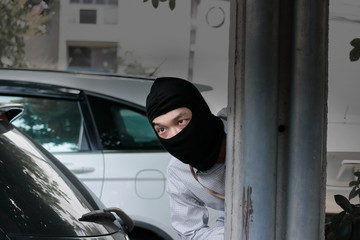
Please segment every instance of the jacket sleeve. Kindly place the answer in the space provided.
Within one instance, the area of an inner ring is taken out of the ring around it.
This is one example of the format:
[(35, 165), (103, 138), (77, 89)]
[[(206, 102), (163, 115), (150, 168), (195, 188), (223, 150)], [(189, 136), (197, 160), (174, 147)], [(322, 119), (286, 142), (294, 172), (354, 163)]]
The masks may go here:
[(203, 202), (201, 200), (197, 199), (195, 195), (185, 187), (181, 180), (170, 170), (168, 170), (167, 187), (167, 191), (170, 197), (171, 217), (172, 225), (180, 237), (184, 240), (224, 240), (224, 217), (223, 215), (218, 218), (213, 226), (208, 226), (209, 217), (209, 213)]

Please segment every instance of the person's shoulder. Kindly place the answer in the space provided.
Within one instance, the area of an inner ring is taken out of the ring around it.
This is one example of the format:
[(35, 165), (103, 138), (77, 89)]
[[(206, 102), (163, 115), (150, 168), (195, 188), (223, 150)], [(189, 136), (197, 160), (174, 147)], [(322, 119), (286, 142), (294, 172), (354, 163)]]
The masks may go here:
[(189, 165), (182, 162), (181, 161), (174, 157), (173, 156), (169, 163), (167, 169), (168, 177), (170, 178), (183, 179), (187, 178), (192, 175), (191, 174), (190, 170)]
[(185, 187), (186, 179), (189, 179), (191, 174), (189, 169), (189, 165), (187, 164), (182, 163), (181, 161), (174, 157), (172, 157), (168, 165), (167, 170), (167, 178), (168, 186), (176, 186), (176, 188), (180, 189), (185, 189), (188, 187)]
[(218, 112), (216, 116), (220, 118), (222, 121), (224, 125), (224, 130), (226, 134), (228, 132), (227, 127), (227, 121), (228, 113), (228, 109), (229, 108), (225, 107), (223, 108)]
[(229, 108), (225, 107), (221, 109), (220, 109), (216, 115), (217, 116), (223, 119), (227, 119), (228, 113), (228, 109)]
[(172, 157), (168, 165), (168, 171), (176, 171), (176, 172), (180, 171), (184, 171), (185, 169), (189, 169), (188, 164), (186, 164), (177, 159), (178, 158)]

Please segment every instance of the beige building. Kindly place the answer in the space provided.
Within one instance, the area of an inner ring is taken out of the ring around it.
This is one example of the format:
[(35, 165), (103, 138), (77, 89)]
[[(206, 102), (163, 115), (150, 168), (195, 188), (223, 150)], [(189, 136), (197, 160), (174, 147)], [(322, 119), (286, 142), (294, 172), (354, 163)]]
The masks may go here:
[(176, 6), (174, 10), (170, 10), (167, 2), (160, 3), (158, 8), (154, 8), (149, 0), (146, 4), (142, 1), (126, 0), (61, 0), (54, 10), (56, 13), (48, 28), (48, 32), (43, 36), (28, 40), (27, 55), (39, 68), (53, 68), (61, 70), (90, 71), (137, 75), (170, 76), (185, 78), (191, 81), (212, 86), (214, 90), (204, 95), (215, 112), (226, 105), (227, 99), (228, 44), (229, 12), (229, 1), (209, 0), (176, 1)]

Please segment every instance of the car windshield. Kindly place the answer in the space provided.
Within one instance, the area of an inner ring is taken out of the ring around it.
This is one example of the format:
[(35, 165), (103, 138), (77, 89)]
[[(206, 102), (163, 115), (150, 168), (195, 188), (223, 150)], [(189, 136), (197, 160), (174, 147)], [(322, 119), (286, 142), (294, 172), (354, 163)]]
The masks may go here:
[(60, 236), (89, 236), (100, 235), (109, 233), (105, 226), (94, 223), (84, 222), (77, 220), (84, 214), (94, 210), (94, 204), (90, 204), (86, 198), (76, 189), (74, 184), (70, 183), (71, 179), (66, 177), (66, 173), (61, 172), (51, 160), (47, 158), (47, 153), (39, 150), (38, 145), (25, 137), (7, 121), (0, 120), (0, 230), (10, 235), (41, 236), (45, 237)]

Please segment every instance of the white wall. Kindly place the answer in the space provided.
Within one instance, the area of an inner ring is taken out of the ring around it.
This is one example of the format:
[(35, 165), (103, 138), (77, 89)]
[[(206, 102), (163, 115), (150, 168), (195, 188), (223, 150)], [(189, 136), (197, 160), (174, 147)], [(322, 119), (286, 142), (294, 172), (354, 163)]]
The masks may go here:
[[(194, 69), (193, 81), (213, 86), (214, 90), (203, 94), (209, 104), (212, 111), (216, 113), (218, 111), (222, 108), (227, 106), (228, 74), (228, 53), (229, 37), (230, 3), (226, 1), (210, 0), (203, 0), (199, 6), (197, 20), (195, 23), (197, 27), (195, 50)], [(210, 18), (209, 21), (220, 21), (221, 16), (218, 9), (219, 7), (224, 10), (224, 23), (221, 27), (215, 28), (207, 24), (206, 20), (207, 12)]]
[[(209, 104), (211, 109), (215, 112), (227, 105), (227, 82), (228, 58), (229, 1), (205, 0), (201, 1), (196, 22), (191, 20), (191, 1), (177, 0), (175, 9), (171, 11), (166, 3), (161, 3), (157, 9), (153, 7), (150, 1), (146, 3), (142, 1), (126, 0), (120, 0), (118, 7), (118, 25), (101, 24), (105, 14), (102, 6), (93, 4), (69, 4), (69, 1), (60, 1), (60, 29), (59, 52), (59, 69), (66, 69), (66, 62), (67, 56), (66, 41), (106, 41), (117, 42), (120, 47), (119, 55), (131, 50), (145, 66), (155, 67), (162, 64), (156, 76), (172, 76), (188, 79), (190, 36), (191, 24), (197, 24), (197, 37), (195, 46), (194, 73), (193, 82), (209, 85), (213, 87), (213, 91), (204, 93), (204, 96)], [(225, 22), (220, 28), (213, 28), (208, 25), (205, 19), (207, 11), (214, 6), (220, 6), (225, 12)], [(79, 24), (78, 13), (80, 9), (98, 9), (98, 24)]]
[[(334, 201), (334, 194), (341, 194), (347, 198), (351, 188), (348, 187), (349, 180), (353, 179), (353, 171), (359, 167), (354, 164), (346, 164), (346, 161), (360, 161), (360, 61), (351, 62), (349, 58), (349, 54), (352, 48), (350, 41), (355, 38), (360, 38), (360, 25), (359, 0), (330, 0), (330, 6), (329, 39), (329, 77), (328, 114), (327, 151), (329, 152), (327, 157), (327, 176), (326, 211), (338, 213), (342, 210)], [(352, 203), (358, 203), (358, 199), (354, 198)]]
[(351, 62), (349, 58), (349, 54), (352, 48), (350, 41), (355, 38), (360, 38), (360, 14), (358, 10), (359, 2), (356, 0), (332, 0), (330, 7), (329, 38), (329, 87), (328, 108), (329, 106), (328, 119), (329, 123), (328, 127), (329, 131), (328, 140), (328, 151), (360, 151), (360, 136), (356, 135), (354, 131), (360, 132), (360, 61)]
[[(118, 24), (112, 25), (102, 23), (105, 14), (102, 5), (90, 4), (71, 4), (67, 1), (61, 1), (60, 40), (59, 52), (63, 53), (59, 56), (60, 69), (66, 69), (66, 40), (79, 41), (106, 41), (117, 42), (120, 47), (120, 54), (126, 51), (132, 51), (144, 65), (157, 67), (166, 59), (158, 74), (160, 76), (171, 75), (186, 78), (188, 62), (188, 51), (190, 16), (190, 5), (188, 1), (177, 1), (177, 5), (174, 11), (170, 10), (167, 4), (160, 4), (159, 8), (155, 9), (150, 3), (144, 3), (143, 1), (125, 0), (120, 0), (118, 7)], [(77, 16), (79, 9), (98, 9), (98, 24), (78, 24), (79, 20), (73, 16)]]

